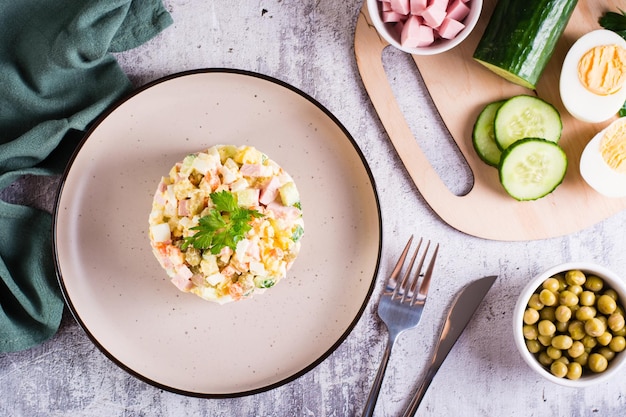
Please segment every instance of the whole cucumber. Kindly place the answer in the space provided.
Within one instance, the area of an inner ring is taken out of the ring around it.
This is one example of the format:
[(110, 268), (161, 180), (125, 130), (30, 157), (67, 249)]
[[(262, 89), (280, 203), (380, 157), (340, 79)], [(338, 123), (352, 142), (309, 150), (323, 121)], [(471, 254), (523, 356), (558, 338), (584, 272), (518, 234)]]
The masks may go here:
[(552, 55), (557, 42), (561, 36), (577, 4), (577, 0), (499, 0), (496, 5), (483, 35), (476, 48), (473, 56), (475, 60), (509, 81), (534, 90), (539, 79)]

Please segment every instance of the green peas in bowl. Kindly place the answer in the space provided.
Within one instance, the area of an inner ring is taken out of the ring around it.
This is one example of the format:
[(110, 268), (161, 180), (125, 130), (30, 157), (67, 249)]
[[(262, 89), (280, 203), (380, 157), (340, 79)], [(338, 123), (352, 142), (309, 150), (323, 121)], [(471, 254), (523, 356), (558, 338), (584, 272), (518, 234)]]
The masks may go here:
[(626, 283), (612, 271), (592, 263), (574, 262), (555, 266), (538, 275), (529, 282), (520, 295), (514, 311), (514, 341), (521, 355), (531, 368), (550, 381), (570, 387), (583, 387), (606, 380), (615, 374), (626, 362), (626, 328), (624, 303), (626, 299)]

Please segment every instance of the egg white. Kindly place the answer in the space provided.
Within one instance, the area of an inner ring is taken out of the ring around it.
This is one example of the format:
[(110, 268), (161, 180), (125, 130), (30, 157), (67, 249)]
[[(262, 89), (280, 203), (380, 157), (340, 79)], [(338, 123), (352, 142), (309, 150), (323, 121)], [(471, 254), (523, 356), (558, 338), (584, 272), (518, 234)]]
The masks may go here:
[(608, 120), (618, 112), (626, 100), (626, 85), (614, 94), (603, 96), (595, 94), (586, 89), (579, 79), (578, 74), (578, 64), (583, 55), (595, 46), (616, 44), (626, 49), (626, 40), (610, 30), (601, 29), (587, 33), (576, 41), (569, 50), (562, 65), (559, 88), (562, 101), (568, 112), (575, 118), (585, 122), (598, 123)]
[(588, 143), (582, 153), (579, 167), (581, 175), (586, 182), (595, 190), (606, 197), (617, 198), (626, 196), (626, 174), (620, 173), (610, 168), (602, 156), (600, 150), (600, 143), (605, 131), (610, 127), (607, 127), (594, 136), (592, 140)]

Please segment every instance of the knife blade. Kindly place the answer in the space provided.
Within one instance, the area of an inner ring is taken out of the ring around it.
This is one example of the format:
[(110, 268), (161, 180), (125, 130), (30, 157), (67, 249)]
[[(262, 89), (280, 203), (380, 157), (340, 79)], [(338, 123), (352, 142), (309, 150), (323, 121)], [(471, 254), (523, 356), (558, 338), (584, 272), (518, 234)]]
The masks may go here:
[(430, 364), (428, 370), (424, 379), (413, 395), (411, 400), (402, 415), (404, 417), (412, 417), (417, 410), (432, 380), (452, 348), (467, 325), (478, 307), (495, 281), (498, 276), (488, 276), (472, 282), (462, 289), (455, 298), (449, 310), (445, 321), (440, 333), (438, 341)]

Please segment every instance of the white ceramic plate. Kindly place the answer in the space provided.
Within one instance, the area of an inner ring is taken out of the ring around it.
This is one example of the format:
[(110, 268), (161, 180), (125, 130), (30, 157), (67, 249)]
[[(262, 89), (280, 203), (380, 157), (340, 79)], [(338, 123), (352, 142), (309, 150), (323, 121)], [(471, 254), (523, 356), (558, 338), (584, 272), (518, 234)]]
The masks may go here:
[[(54, 241), (57, 272), (68, 306), (89, 337), (110, 359), (137, 377), (160, 388), (187, 395), (207, 397), (239, 396), (267, 390), (292, 380), (318, 365), (345, 339), (359, 319), (370, 297), (379, 265), (381, 245), (381, 217), (373, 177), (353, 139), (337, 119), (308, 95), (275, 79), (244, 71), (213, 69), (177, 74), (154, 82), (119, 103), (93, 127), (74, 156), (65, 175), (55, 213)], [(148, 216), (158, 181), (185, 155), (217, 144), (248, 144), (260, 149), (286, 169), (295, 179), (301, 195), (305, 224), (302, 250), (287, 278), (269, 291), (250, 300), (220, 306), (176, 290), (151, 253), (147, 234)]]

